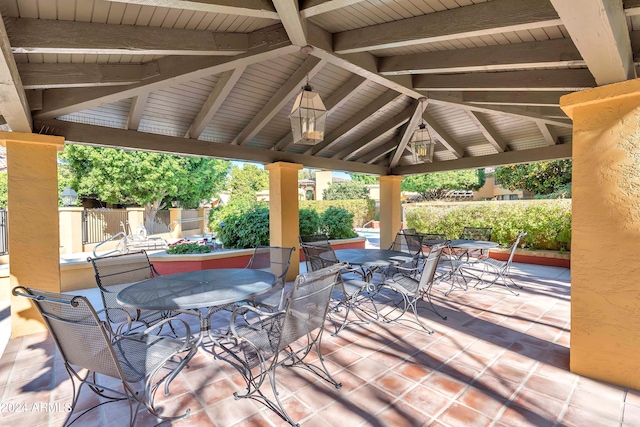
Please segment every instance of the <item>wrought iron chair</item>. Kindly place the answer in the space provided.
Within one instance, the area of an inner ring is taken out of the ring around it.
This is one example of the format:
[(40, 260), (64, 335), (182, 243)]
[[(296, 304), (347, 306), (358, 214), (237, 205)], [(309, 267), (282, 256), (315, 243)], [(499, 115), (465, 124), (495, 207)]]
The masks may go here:
[(406, 228), (401, 230), (402, 233), (408, 235), (413, 235), (417, 234), (416, 229), (414, 228)]
[(107, 319), (113, 323), (121, 323), (127, 321), (129, 317), (134, 321), (143, 323), (147, 327), (168, 317), (172, 317), (175, 313), (164, 311), (140, 310), (125, 308), (118, 303), (116, 299), (118, 292), (135, 283), (156, 277), (160, 275), (149, 260), (147, 253), (143, 250), (139, 252), (98, 258), (88, 258), (94, 269), (97, 286), (100, 290), (103, 303), (106, 309), (116, 308), (119, 310), (107, 310)]
[(269, 271), (276, 276), (277, 280), (276, 285), (267, 293), (254, 297), (252, 302), (255, 307), (263, 307), (272, 311), (278, 310), (282, 308), (284, 301), (284, 289), (286, 281), (286, 277), (290, 264), (291, 255), (295, 248), (287, 248), (271, 246), (259, 246), (255, 248), (254, 253), (246, 268), (251, 269)]
[(314, 242), (328, 243), (328, 236), (325, 234), (319, 233), (321, 234), (305, 235), (299, 235), (299, 239), (300, 243), (316, 243)]
[[(406, 269), (416, 269), (423, 257), (421, 239), (417, 234), (404, 234), (402, 231), (397, 233), (394, 241), (389, 249), (407, 253), (413, 256), (412, 261), (400, 266)], [(386, 280), (387, 277), (391, 277), (399, 271), (395, 265), (381, 270), (382, 276), (382, 281)]]
[[(487, 241), (491, 241), (492, 232), (492, 228), (480, 227), (464, 227), (463, 231), (458, 239), (465, 240), (472, 240)], [(465, 256), (468, 260), (470, 256), (470, 251), (481, 256), (485, 254), (482, 250), (474, 251), (463, 250), (459, 250), (455, 253), (457, 253), (458, 258)]]
[[(231, 341), (219, 343), (214, 349), (220, 349), (218, 356), (232, 364), (238, 370), (247, 383), (245, 394), (234, 393), (235, 399), (248, 398), (260, 401), (290, 424), (297, 426), (287, 412), (279, 398), (276, 375), (279, 367), (307, 369), (338, 388), (342, 386), (331, 375), (324, 364), (321, 349), (321, 340), (330, 299), (334, 284), (337, 282), (342, 265), (338, 264), (317, 271), (298, 276), (286, 300), (285, 308), (275, 313), (266, 312), (254, 307), (237, 307), (231, 316), (230, 329)], [(260, 389), (267, 378), (271, 386), (273, 396), (268, 396)], [(315, 364), (304, 360), (314, 348), (318, 357)], [(247, 321), (247, 310), (252, 319)]]
[(384, 289), (387, 288), (401, 295), (402, 300), (396, 304), (391, 298), (387, 298), (392, 302), (392, 310), (382, 316), (385, 322), (391, 322), (400, 321), (402, 316), (410, 309), (415, 316), (416, 320), (405, 320), (418, 325), (430, 334), (434, 333), (422, 323), (417, 312), (417, 305), (426, 296), (432, 310), (445, 321), (447, 318), (438, 312), (433, 304), (431, 297), (431, 290), (435, 280), (436, 271), (443, 249), (447, 246), (448, 242), (445, 243), (434, 245), (426, 256), (425, 261), (415, 268), (409, 269), (401, 267), (395, 267), (399, 270), (394, 276), (384, 281), (380, 286), (378, 295), (384, 296)]
[[(107, 309), (100, 312), (119, 311), (129, 320), (114, 332), (109, 323), (101, 319), (86, 297), (47, 292), (23, 287), (15, 287), (13, 294), (31, 299), (39, 311), (60, 353), (73, 386), (73, 393), (71, 409), (65, 421), (64, 426), (72, 424), (85, 414), (103, 403), (127, 400), (130, 412), (130, 426), (134, 425), (140, 404), (143, 403), (154, 416), (167, 420), (186, 418), (190, 410), (179, 416), (160, 415), (154, 407), (154, 395), (160, 385), (165, 381), (165, 395), (169, 394), (169, 384), (197, 351), (188, 324), (180, 319), (171, 319), (183, 323), (188, 336), (185, 341), (150, 334), (152, 330), (161, 327), (165, 320), (137, 334), (120, 334), (123, 326), (131, 328), (131, 320), (123, 309)], [(76, 405), (84, 384), (105, 401), (81, 412), (71, 421)], [(122, 390), (115, 390), (111, 380), (104, 381), (98, 374), (119, 379), (122, 384)], [(178, 363), (174, 368), (162, 373), (162, 378), (155, 380), (168, 366)], [(145, 388), (142, 392), (134, 390), (142, 380)]]
[[(343, 321), (332, 335), (335, 336), (349, 324), (348, 316), (352, 308), (361, 321), (366, 322), (369, 321), (361, 317), (358, 310), (361, 303), (361, 297), (366, 297), (372, 304), (377, 316), (377, 309), (373, 300), (372, 286), (370, 283), (360, 279), (344, 278), (344, 274), (355, 273), (361, 277), (362, 273), (354, 269), (345, 268), (344, 264), (335, 286), (337, 297), (338, 304), (332, 309), (337, 312), (343, 305), (346, 310)], [(326, 245), (312, 244), (300, 244), (306, 259), (310, 266), (310, 271), (318, 271), (322, 269), (333, 265), (340, 264), (330, 244)]]
[(517, 236), (513, 244), (507, 261), (503, 261), (487, 257), (481, 257), (479, 260), (485, 267), (481, 280), (483, 279), (485, 273), (489, 273), (495, 275), (495, 279), (486, 286), (479, 288), (481, 289), (485, 289), (497, 283), (498, 280), (501, 280), (503, 285), (513, 294), (518, 295), (518, 293), (514, 292), (509, 285), (508, 281), (514, 286), (522, 289), (522, 286), (516, 284), (510, 277), (510, 270), (515, 252), (522, 238), (527, 235), (527, 231), (522, 231)]

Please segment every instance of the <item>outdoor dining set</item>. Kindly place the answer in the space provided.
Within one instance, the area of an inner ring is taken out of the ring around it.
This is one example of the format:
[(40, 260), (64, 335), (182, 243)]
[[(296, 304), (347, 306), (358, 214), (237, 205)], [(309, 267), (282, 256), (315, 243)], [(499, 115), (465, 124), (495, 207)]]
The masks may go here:
[[(402, 229), (389, 249), (333, 249), (325, 235), (299, 236), (307, 272), (298, 276), (292, 286), (285, 283), (294, 248), (257, 247), (247, 267), (195, 271), (162, 276), (155, 270), (145, 251), (124, 255), (90, 258), (105, 309), (96, 310), (86, 297), (46, 292), (18, 286), (13, 292), (32, 300), (42, 315), (74, 385), (72, 409), (76, 406), (81, 390), (86, 386), (105, 401), (126, 401), (130, 410), (130, 425), (134, 425), (139, 406), (143, 403), (157, 419), (168, 420), (188, 417), (190, 412), (167, 414), (154, 407), (154, 396), (160, 388), (167, 396), (171, 391), (171, 384), (199, 349), (210, 352), (216, 359), (234, 365), (246, 383), (246, 390), (234, 393), (235, 399), (248, 398), (260, 401), (291, 425), (298, 425), (287, 412), (279, 397), (276, 375), (281, 367), (299, 367), (314, 373), (336, 388), (342, 387), (327, 368), (321, 353), (321, 341), (325, 325), (333, 324), (327, 330), (335, 336), (353, 323), (365, 325), (373, 322), (408, 323), (430, 334), (435, 333), (423, 323), (418, 306), (423, 300), (443, 321), (448, 318), (438, 311), (433, 299), (435, 288), (444, 298), (452, 292), (486, 288), (499, 284), (513, 294), (515, 285), (508, 275), (515, 249), (526, 232), (517, 235), (507, 262), (488, 257), (488, 250), (497, 247), (491, 240), (491, 229), (466, 227), (459, 239), (449, 241), (444, 235), (419, 233), (412, 229)], [(76, 413), (73, 409), (64, 424), (70, 424), (94, 407)], [(120, 380), (121, 385), (115, 386), (113, 381), (104, 381), (105, 376)], [(137, 391), (140, 383), (144, 384), (144, 392)], [(314, 351), (318, 357), (307, 357)]]

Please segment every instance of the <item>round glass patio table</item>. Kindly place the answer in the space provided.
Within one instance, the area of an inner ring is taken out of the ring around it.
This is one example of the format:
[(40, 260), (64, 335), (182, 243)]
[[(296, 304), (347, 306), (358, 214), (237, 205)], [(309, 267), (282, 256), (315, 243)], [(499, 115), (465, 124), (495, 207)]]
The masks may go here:
[[(410, 262), (414, 260), (414, 255), (399, 251), (380, 249), (342, 249), (340, 250), (335, 250), (335, 255), (340, 262), (345, 262), (352, 266), (357, 266), (361, 267), (363, 275), (366, 281), (371, 281), (373, 274), (377, 269), (387, 267), (394, 265), (399, 265)], [(323, 253), (319, 256), (323, 259)]]

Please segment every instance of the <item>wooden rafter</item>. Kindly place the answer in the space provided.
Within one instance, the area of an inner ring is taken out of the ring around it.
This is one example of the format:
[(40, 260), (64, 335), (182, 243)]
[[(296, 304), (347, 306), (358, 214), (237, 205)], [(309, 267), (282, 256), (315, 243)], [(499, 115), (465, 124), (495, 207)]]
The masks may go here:
[(435, 134), (437, 138), (445, 148), (453, 154), (456, 158), (460, 158), (464, 157), (464, 150), (448, 133), (442, 126), (437, 123), (438, 122), (426, 112), (423, 114), (423, 118), (427, 124)]
[(427, 105), (427, 99), (422, 99), (423, 102), (414, 102), (412, 115), (407, 125), (402, 134), (396, 150), (390, 160), (390, 167), (392, 168), (397, 166), (415, 130), (421, 122), (423, 113), (425, 112)]
[(477, 127), (487, 140), (497, 152), (504, 152), (508, 150), (507, 144), (483, 115), (483, 113), (472, 111), (468, 111), (468, 114), (471, 120)]
[(106, 0), (105, 1), (130, 4), (181, 9), (232, 15), (271, 19), (277, 20), (279, 17), (272, 3), (268, 0)]
[(289, 38), (294, 45), (303, 46), (307, 45), (305, 25), (304, 19), (301, 18), (298, 8), (298, 0), (273, 0), (273, 4), (286, 31)]
[(475, 104), (504, 105), (527, 106), (559, 106), (559, 98), (569, 92), (554, 91), (550, 92), (536, 91), (495, 91), (491, 92), (485, 91), (466, 91), (462, 92), (449, 94), (452, 96), (459, 96), (465, 102)]
[[(397, 136), (392, 139), (386, 143), (368, 152), (362, 154), (359, 158), (355, 159), (355, 161), (371, 164), (375, 163), (377, 161), (386, 154), (390, 152), (396, 148), (400, 140), (400, 136)], [(401, 129), (400, 133), (404, 133), (404, 129)]]
[(334, 48), (336, 53), (350, 53), (436, 42), (476, 36), (480, 36), (561, 25), (560, 19), (548, 0), (495, 0), (490, 2), (480, 3), (415, 17), (338, 33), (334, 34)]
[(63, 64), (41, 63), (23, 63), (17, 65), (25, 89), (46, 89), (68, 87), (120, 86), (135, 83), (160, 74), (157, 62), (153, 61), (142, 64), (82, 64), (73, 63)]
[(0, 114), (13, 131), (28, 133), (32, 131), (32, 119), (26, 96), (11, 48), (4, 23), (0, 18), (0, 48), (1, 52), (0, 61), (0, 96), (1, 101), (0, 105)]
[(558, 137), (554, 130), (548, 125), (544, 123), (536, 122), (537, 125), (543, 137), (548, 145), (557, 145), (559, 142)]
[(143, 93), (133, 98), (126, 124), (125, 129), (137, 130), (140, 124), (141, 119), (149, 97), (149, 93)]
[(366, 0), (302, 0), (300, 8), (301, 8), (300, 15), (305, 18), (333, 11), (348, 6), (365, 1)]

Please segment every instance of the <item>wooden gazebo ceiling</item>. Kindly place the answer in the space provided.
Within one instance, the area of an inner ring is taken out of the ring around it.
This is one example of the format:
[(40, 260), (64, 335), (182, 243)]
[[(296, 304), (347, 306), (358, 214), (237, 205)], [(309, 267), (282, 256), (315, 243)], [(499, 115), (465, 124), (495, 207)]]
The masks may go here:
[[(571, 123), (559, 107), (559, 97), (569, 92), (635, 78), (640, 37), (640, 0), (581, 0), (579, 4), (562, 0), (143, 0), (0, 0), (4, 23), (0, 64), (0, 112), (10, 129), (23, 132), (44, 132), (66, 136), (67, 141), (263, 162), (292, 161), (311, 167), (379, 174), (407, 174), (571, 157)], [(287, 117), (295, 97), (309, 73), (312, 87), (320, 93), (330, 113), (324, 141), (312, 147), (293, 144)], [(437, 143), (433, 164), (414, 164), (408, 148), (409, 138), (423, 119)], [(315, 47), (309, 58), (299, 50), (304, 44)], [(416, 99), (428, 97), (426, 111)]]

